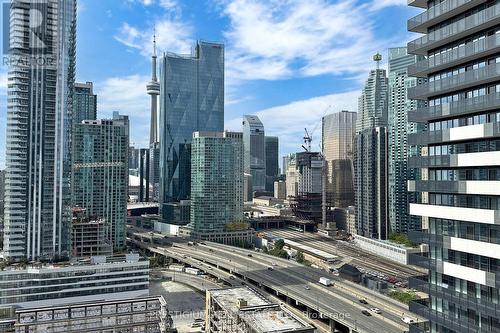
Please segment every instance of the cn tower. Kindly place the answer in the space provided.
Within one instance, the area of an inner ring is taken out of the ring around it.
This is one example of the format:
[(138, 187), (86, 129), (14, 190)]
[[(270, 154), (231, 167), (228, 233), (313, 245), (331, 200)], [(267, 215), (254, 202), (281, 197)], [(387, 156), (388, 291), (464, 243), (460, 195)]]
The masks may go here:
[(152, 68), (152, 79), (147, 85), (147, 94), (151, 96), (151, 112), (150, 135), (150, 144), (158, 142), (157, 115), (158, 115), (157, 98), (160, 94), (160, 85), (157, 78), (157, 66), (156, 43), (156, 36), (154, 32), (153, 45)]

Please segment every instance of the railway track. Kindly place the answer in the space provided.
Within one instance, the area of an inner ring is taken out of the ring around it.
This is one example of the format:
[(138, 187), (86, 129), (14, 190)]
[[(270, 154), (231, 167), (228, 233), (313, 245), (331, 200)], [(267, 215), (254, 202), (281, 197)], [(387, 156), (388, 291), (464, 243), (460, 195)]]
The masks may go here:
[(398, 279), (406, 280), (411, 276), (423, 274), (419, 271), (396, 263), (389, 262), (383, 258), (377, 256), (366, 252), (344, 242), (340, 242), (317, 234), (309, 233), (301, 233), (297, 231), (287, 230), (279, 229), (281, 230), (271, 230), (267, 233), (277, 236), (289, 239), (326, 252), (332, 254), (340, 256), (350, 261), (350, 263), (358, 267), (361, 267), (367, 270), (375, 271), (383, 274), (396, 277)]

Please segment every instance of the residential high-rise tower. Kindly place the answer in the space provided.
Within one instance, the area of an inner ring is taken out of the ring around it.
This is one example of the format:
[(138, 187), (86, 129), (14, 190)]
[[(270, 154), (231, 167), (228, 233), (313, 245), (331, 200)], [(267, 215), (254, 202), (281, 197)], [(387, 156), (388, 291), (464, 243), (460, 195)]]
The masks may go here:
[(355, 177), (355, 196), (357, 231), (359, 235), (371, 238), (386, 239), (389, 231), (388, 222), (387, 190), (388, 146), (387, 118), (388, 108), (388, 82), (386, 71), (378, 68), (378, 62), (382, 59), (378, 53), (374, 58), (377, 62), (377, 69), (371, 71), (359, 99), (356, 132), (356, 145), (354, 161)]
[(223, 232), (228, 224), (243, 222), (243, 142), (242, 133), (232, 132), (194, 132), (192, 146), (191, 221), (188, 227), (195, 233), (201, 234), (218, 233)]
[(408, 206), (410, 197), (407, 190), (408, 179), (415, 179), (415, 170), (408, 167), (408, 158), (412, 152), (410, 149), (408, 141), (408, 134), (417, 131), (417, 123), (410, 123), (408, 120), (408, 113), (416, 109), (417, 105), (417, 101), (408, 99), (407, 94), (408, 89), (414, 86), (419, 82), (417, 78), (409, 77), (407, 72), (408, 66), (415, 64), (419, 57), (407, 53), (406, 47), (389, 48), (389, 58), (388, 62), (389, 70), (388, 74), (389, 84), (389, 106), (388, 110), (389, 144), (388, 194), (389, 216), (390, 225), (392, 232), (399, 233), (406, 233), (410, 230), (419, 229), (420, 227), (416, 218), (412, 218), (408, 213)]
[(422, 290), (429, 295), (428, 299), (410, 303), (410, 310), (430, 320), (429, 326), (416, 328), (430, 332), (496, 332), (500, 330), (500, 206), (500, 1), (413, 1), (408, 3), (426, 10), (408, 21), (408, 30), (425, 34), (407, 44), (408, 53), (426, 57), (408, 68), (408, 74), (429, 81), (408, 90), (408, 98), (426, 102), (408, 115), (409, 121), (423, 124), (427, 128), (409, 135), (409, 140), (421, 146), (420, 155), (409, 159), (410, 167), (420, 168), (418, 179), (409, 183), (409, 190), (416, 193), (416, 202), (410, 204), (410, 214), (421, 219), (423, 231), (410, 232), (410, 239), (427, 244), (430, 251), (424, 256), (414, 256), (410, 262), (428, 269), (428, 275), (411, 279), (410, 287)]
[(114, 113), (113, 119), (90, 120), (74, 125), (73, 150), (73, 205), (84, 209), (87, 217), (104, 218), (106, 226), (106, 235), (116, 249), (125, 246), (125, 222), (127, 211), (128, 187), (128, 162), (129, 140), (129, 128), (128, 117)]
[[(71, 160), (71, 133), (75, 68), (76, 22), (76, 0), (48, 0), (41, 3), (32, 1), (11, 1), (10, 6), (10, 48), (9, 53), (10, 63), (8, 76), (7, 127), (6, 154), (4, 255), (10, 261), (30, 260), (50, 260), (69, 256), (70, 248), (71, 208), (70, 202)], [(25, 62), (19, 60), (26, 58), (34, 60)], [(44, 19), (45, 24), (37, 24)], [(33, 32), (23, 34), (19, 31)]]
[(74, 87), (73, 104), (73, 123), (79, 123), (84, 120), (95, 120), (97, 116), (97, 95), (93, 91), (93, 82), (87, 82), (85, 83), (75, 83)]

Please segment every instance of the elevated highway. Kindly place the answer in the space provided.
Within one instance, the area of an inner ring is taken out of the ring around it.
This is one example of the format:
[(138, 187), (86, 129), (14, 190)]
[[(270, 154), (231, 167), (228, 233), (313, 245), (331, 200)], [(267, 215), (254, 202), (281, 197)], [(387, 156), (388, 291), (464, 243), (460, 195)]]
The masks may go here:
[[(400, 333), (408, 331), (410, 327), (401, 321), (401, 316), (408, 316), (408, 308), (401, 304), (389, 298), (357, 285), (336, 279), (335, 286), (327, 287), (318, 283), (320, 276), (327, 274), (316, 269), (307, 267), (294, 262), (269, 256), (261, 253), (213, 243), (206, 243), (194, 246), (183, 243), (175, 243), (172, 247), (132, 241), (137, 245), (153, 253), (172, 258), (215, 276), (221, 271), (226, 272), (227, 276), (221, 277), (232, 283), (235, 279), (242, 279), (246, 283), (257, 286), (275, 295), (284, 301), (302, 311), (310, 317), (316, 317), (329, 324), (331, 332), (341, 332), (376, 333), (374, 332)], [(371, 307), (377, 307), (382, 310), (382, 314), (376, 314), (370, 311)], [(362, 310), (368, 310), (372, 316), (363, 315)], [(369, 304), (360, 304), (359, 299), (366, 300)]]

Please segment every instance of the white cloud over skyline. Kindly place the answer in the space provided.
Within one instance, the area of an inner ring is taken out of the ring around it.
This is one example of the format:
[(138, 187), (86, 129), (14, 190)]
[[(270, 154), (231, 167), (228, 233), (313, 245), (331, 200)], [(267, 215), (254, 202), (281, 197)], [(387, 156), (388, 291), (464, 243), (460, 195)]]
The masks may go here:
[[(357, 111), (357, 102), (359, 94), (358, 90), (315, 97), (309, 99), (292, 102), (287, 104), (264, 109), (251, 114), (257, 115), (264, 125), (266, 135), (278, 136), (280, 141), (281, 156), (284, 152), (291, 151), (300, 151), (303, 143), (302, 139), (305, 127), (312, 132), (313, 139), (312, 148), (318, 151), (321, 140), (321, 119), (324, 115), (344, 110), (353, 111)], [(241, 124), (242, 118), (240, 117), (226, 121), (225, 128), (229, 130), (241, 131)]]

